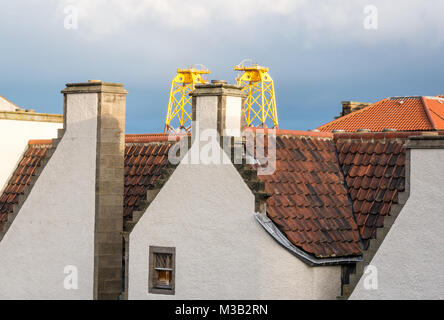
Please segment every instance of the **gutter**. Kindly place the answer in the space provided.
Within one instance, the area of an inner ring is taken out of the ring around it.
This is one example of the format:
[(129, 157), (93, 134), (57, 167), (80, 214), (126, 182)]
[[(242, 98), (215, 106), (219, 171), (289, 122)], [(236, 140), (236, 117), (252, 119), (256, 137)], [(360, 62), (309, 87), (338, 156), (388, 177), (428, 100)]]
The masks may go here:
[(254, 217), (263, 228), (282, 246), (295, 256), (310, 266), (323, 266), (332, 265), (349, 264), (358, 262), (363, 261), (362, 256), (345, 257), (329, 258), (318, 258), (302, 250), (291, 243), (287, 238), (269, 218), (264, 214), (256, 213)]

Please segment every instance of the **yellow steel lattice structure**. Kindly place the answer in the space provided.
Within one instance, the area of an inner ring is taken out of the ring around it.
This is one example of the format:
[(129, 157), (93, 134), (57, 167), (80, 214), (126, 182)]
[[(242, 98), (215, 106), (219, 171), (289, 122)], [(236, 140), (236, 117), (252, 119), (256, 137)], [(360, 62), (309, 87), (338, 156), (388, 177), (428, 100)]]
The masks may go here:
[(244, 90), (247, 94), (243, 107), (245, 115), (245, 125), (251, 127), (271, 127), (278, 128), (278, 120), (274, 86), (273, 80), (268, 72), (268, 68), (254, 64), (250, 66), (245, 66), (241, 65), (234, 66), (234, 70), (242, 72), (239, 77), (236, 78), (237, 84), (244, 87)]
[(165, 133), (181, 131), (190, 131), (192, 118), (192, 109), (190, 92), (194, 90), (196, 84), (204, 84), (208, 82), (205, 78), (205, 74), (210, 74), (209, 70), (201, 66), (201, 68), (193, 67), (186, 69), (178, 69), (177, 74), (171, 82), (171, 86), (168, 106), (165, 124)]

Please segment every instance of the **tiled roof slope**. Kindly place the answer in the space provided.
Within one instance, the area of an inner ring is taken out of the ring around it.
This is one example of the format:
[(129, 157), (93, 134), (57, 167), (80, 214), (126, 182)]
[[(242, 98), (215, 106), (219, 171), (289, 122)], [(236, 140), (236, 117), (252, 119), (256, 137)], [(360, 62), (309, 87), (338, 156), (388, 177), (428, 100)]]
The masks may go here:
[(362, 247), (360, 241), (356, 223), (353, 216), (352, 209), (336, 155), (334, 142), (330, 139), (307, 138), (302, 136), (278, 136), (276, 143), (276, 170), (274, 174), (259, 176), (259, 180), (265, 181), (266, 191), (272, 195), (267, 201), (267, 214), (294, 245), (319, 258), (360, 255)]
[[(136, 136), (128, 135), (125, 154), (124, 218), (130, 218), (133, 211), (137, 210), (141, 202), (146, 199), (147, 191), (154, 187), (154, 183), (159, 179), (162, 168), (168, 164), (168, 152), (171, 145), (163, 135), (138, 135)], [(41, 160), (45, 157), (47, 150), (51, 145), (51, 141), (34, 140), (36, 141), (31, 141), (20, 162), (9, 181), (0, 198), (0, 231), (7, 218), (7, 215), (12, 212), (14, 204), (18, 203), (18, 197), (23, 194), (25, 185), (29, 184), (31, 177), (40, 165)]]
[[(405, 164), (405, 153), (402, 147), (402, 142), (389, 138), (396, 133), (390, 132), (380, 141), (352, 141), (345, 136), (356, 138), (357, 133), (337, 135), (325, 134), (290, 131), (279, 131), (276, 143), (276, 170), (273, 175), (258, 176), (265, 183), (266, 191), (272, 195), (267, 201), (267, 214), (295, 246), (319, 258), (360, 255), (361, 251), (360, 232), (366, 244), (378, 227), (382, 225), (384, 216), (396, 199), (397, 192), (404, 189)], [(164, 135), (128, 135), (126, 140), (125, 161), (125, 200), (123, 214), (128, 220), (145, 199), (148, 190), (152, 190), (162, 171), (168, 164), (168, 152), (171, 145)], [(30, 178), (44, 157), (46, 150), (50, 145), (35, 141), (30, 144), (0, 199), (0, 223), (4, 222)], [(398, 133), (404, 140), (407, 135)], [(370, 134), (364, 133), (360, 136), (366, 136)]]
[(370, 239), (375, 237), (377, 228), (383, 227), (384, 217), (389, 215), (390, 209), (392, 205), (398, 203), (398, 193), (404, 191), (405, 185), (405, 150), (403, 147), (404, 141), (400, 140), (384, 141), (386, 140), (364, 141), (350, 141), (338, 140), (336, 145), (338, 153), (339, 162), (342, 168), (344, 174), (350, 197), (353, 203), (353, 210), (365, 248), (367, 248)]
[(124, 212), (125, 219), (131, 218), (131, 214), (139, 208), (141, 201), (146, 200), (147, 191), (153, 188), (155, 183), (161, 176), (162, 169), (168, 165), (168, 154), (171, 144), (167, 143), (150, 142), (148, 143), (127, 143), (125, 153), (125, 161)]
[(36, 170), (41, 164), (41, 160), (45, 157), (47, 150), (51, 146), (51, 141), (42, 141), (42, 142), (30, 144), (29, 148), (27, 149), (5, 188), (0, 198), (0, 232), (2, 229), (4, 224), (7, 220), (8, 214), (12, 212), (14, 204), (18, 203), (18, 196), (24, 193), (25, 186), (29, 184), (32, 176)]
[(430, 118), (437, 130), (444, 130), (444, 97), (440, 99), (436, 99), (427, 98), (429, 99), (424, 99), (423, 102), (427, 109), (428, 109)]
[(382, 131), (385, 129), (395, 129), (399, 131), (421, 131), (444, 130), (444, 99), (437, 97), (395, 97), (384, 99), (360, 110), (339, 118), (333, 121), (323, 125), (318, 128), (321, 131), (345, 130), (347, 132), (354, 132), (360, 129), (368, 129), (375, 132)]

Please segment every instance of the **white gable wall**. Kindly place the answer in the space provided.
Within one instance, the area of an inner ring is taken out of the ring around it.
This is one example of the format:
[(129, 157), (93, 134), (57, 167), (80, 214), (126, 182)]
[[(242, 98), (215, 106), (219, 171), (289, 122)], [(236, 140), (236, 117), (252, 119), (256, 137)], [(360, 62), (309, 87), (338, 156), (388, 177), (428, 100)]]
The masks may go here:
[(30, 121), (12, 120), (0, 119), (0, 141), (2, 153), (0, 159), (0, 191), (3, 189), (16, 167), (23, 153), (27, 147), (29, 140), (36, 139), (51, 139), (57, 137), (57, 130), (63, 127), (63, 123), (45, 122)]
[[(232, 164), (220, 165), (190, 165), (181, 163), (161, 190), (130, 234), (129, 253), (129, 299), (333, 299), (340, 294), (340, 267), (321, 267), (313, 268), (308, 266), (279, 245), (259, 224), (254, 218), (254, 196)], [(176, 247), (176, 262), (175, 295), (148, 294), (148, 272), (149, 246)]]
[(443, 165), (444, 161), (444, 149), (412, 149), (410, 165), (410, 197), (370, 264), (376, 268), (378, 289), (374, 290), (367, 290), (363, 284), (370, 282), (375, 273), (365, 275), (361, 278), (350, 299), (444, 299), (444, 274), (442, 270), (444, 263), (443, 231), (444, 227), (444, 193), (443, 189), (444, 183)]
[(14, 104), (9, 101), (5, 98), (1, 96), (0, 97), (0, 111), (16, 111), (16, 110), (18, 107)]
[[(94, 253), (95, 178), (96, 174), (97, 99), (97, 94), (72, 94), (67, 97), (68, 108), (66, 117), (67, 129), (55, 152), (43, 171), (7, 233), (0, 243), (0, 299), (93, 299)], [(71, 265), (78, 269), (78, 290), (68, 290), (64, 289), (64, 268)]]

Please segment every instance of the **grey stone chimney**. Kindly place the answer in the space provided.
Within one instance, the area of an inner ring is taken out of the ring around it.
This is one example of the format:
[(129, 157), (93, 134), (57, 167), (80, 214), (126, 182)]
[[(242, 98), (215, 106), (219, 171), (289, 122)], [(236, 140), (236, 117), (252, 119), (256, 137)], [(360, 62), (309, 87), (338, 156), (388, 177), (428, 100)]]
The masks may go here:
[(125, 123), (126, 91), (121, 84), (103, 82), (99, 80), (90, 80), (89, 82), (68, 84), (63, 91), (65, 104), (65, 115), (75, 112), (87, 112), (91, 114), (91, 119), (97, 122), (96, 156), (95, 203), (94, 261), (94, 299), (118, 299), (122, 291), (122, 249), (124, 178)]

